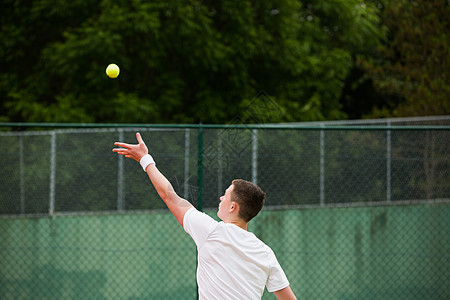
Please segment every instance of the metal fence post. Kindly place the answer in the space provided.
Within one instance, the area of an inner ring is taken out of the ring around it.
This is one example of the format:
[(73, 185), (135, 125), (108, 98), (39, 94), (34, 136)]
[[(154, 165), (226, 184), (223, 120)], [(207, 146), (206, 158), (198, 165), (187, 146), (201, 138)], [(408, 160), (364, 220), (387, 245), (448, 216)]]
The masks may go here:
[(24, 164), (23, 145), (23, 135), (19, 135), (19, 152), (20, 180), (20, 189), (21, 209), (21, 214), (25, 214), (25, 202), (24, 173)]
[(217, 158), (217, 164), (218, 168), (217, 173), (217, 181), (218, 185), (217, 186), (217, 194), (219, 198), (222, 195), (223, 191), (223, 168), (222, 159), (223, 155), (222, 150), (222, 131), (218, 131), (218, 136), (217, 153), (218, 151)]
[(50, 164), (50, 176), (49, 197), (49, 212), (50, 216), (52, 216), (54, 212), (55, 208), (55, 181), (56, 159), (56, 132), (52, 130), (51, 135), (51, 143)]
[(202, 197), (203, 191), (203, 127), (201, 123), (198, 128), (198, 196), (197, 201), (198, 205), (197, 209), (200, 211), (204, 210), (203, 209), (203, 201)]
[[(386, 133), (386, 141), (387, 139), (386, 145), (387, 149), (386, 150), (386, 197), (387, 202), (391, 202), (391, 131), (388, 129)], [(392, 121), (388, 120), (387, 126), (391, 128), (391, 122)]]
[[(322, 128), (320, 131), (320, 205), (323, 206), (325, 205), (325, 132)], [(320, 126), (320, 127), (324, 127), (324, 126), (323, 122)]]
[[(124, 186), (123, 174), (124, 162), (124, 158), (122, 155), (118, 155), (118, 188), (117, 195), (118, 193), (117, 200), (117, 210), (119, 211), (123, 210), (124, 206), (123, 193), (124, 189), (123, 184)], [(124, 139), (124, 135), (123, 130), (119, 130), (119, 141), (123, 141)]]
[(252, 180), (255, 185), (259, 184), (258, 183), (257, 173), (258, 169), (258, 161), (257, 163), (258, 155), (258, 131), (257, 129), (253, 129), (252, 132)]
[(188, 200), (189, 194), (189, 165), (190, 145), (190, 129), (186, 127), (185, 132), (185, 154), (184, 183), (184, 198)]

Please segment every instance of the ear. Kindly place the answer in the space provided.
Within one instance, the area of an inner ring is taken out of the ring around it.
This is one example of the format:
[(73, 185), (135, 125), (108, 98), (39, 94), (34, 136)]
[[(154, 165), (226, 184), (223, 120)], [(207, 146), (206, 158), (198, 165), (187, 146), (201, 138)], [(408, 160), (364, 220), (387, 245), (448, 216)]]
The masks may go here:
[(231, 213), (240, 211), (239, 210), (239, 204), (236, 202), (231, 202), (231, 203), (229, 212)]

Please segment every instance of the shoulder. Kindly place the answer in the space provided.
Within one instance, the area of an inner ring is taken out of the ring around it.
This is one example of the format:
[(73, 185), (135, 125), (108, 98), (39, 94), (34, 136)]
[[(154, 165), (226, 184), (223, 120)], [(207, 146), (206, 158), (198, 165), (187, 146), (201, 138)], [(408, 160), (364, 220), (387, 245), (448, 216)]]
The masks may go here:
[(194, 208), (190, 208), (184, 215), (183, 223), (183, 227), (186, 232), (191, 236), (198, 245), (202, 244), (210, 233), (217, 226), (218, 222), (208, 215), (202, 212), (201, 212)]
[(183, 221), (185, 222), (186, 221), (199, 220), (205, 222), (212, 222), (219, 223), (210, 216), (205, 213), (198, 210), (194, 207), (192, 207), (185, 213)]

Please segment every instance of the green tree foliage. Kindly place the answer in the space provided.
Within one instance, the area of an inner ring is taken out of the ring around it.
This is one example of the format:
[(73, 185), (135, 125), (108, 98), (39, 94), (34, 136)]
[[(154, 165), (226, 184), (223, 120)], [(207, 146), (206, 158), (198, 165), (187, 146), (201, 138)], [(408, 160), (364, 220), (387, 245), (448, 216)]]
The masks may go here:
[[(344, 1), (307, 0), (257, 1), (148, 1), (140, 0), (66, 1), (58, 0), (22, 1), (4, 0), (1, 5), (1, 31), (0, 60), (2, 64), (0, 79), (0, 119), (6, 121), (67, 122), (147, 122), (223, 123), (240, 116), (263, 90), (276, 103), (279, 111), (264, 118), (268, 122), (337, 119), (346, 117), (339, 102), (344, 83), (353, 65), (355, 55), (367, 53), (376, 48), (383, 33), (380, 25), (376, 5), (371, 1), (350, 0)], [(105, 68), (110, 62), (121, 66), (121, 75), (115, 80), (106, 77)]]
[(375, 117), (397, 117), (427, 115), (442, 115), (450, 113), (450, 58), (449, 54), (450, 42), (450, 5), (448, 1), (436, 0), (403, 0), (399, 1), (386, 1), (386, 5), (383, 15), (384, 23), (389, 29), (389, 40), (378, 50), (378, 55), (370, 59), (361, 59), (358, 64), (364, 69), (372, 80), (377, 92), (387, 96), (385, 102), (375, 107), (369, 115)]

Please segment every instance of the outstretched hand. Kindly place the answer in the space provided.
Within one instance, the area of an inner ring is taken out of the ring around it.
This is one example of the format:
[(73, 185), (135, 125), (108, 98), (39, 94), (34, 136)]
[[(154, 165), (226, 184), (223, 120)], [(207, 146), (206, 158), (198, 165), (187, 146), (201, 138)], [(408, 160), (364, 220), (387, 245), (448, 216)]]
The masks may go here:
[(148, 154), (148, 149), (141, 136), (140, 133), (136, 133), (136, 137), (138, 142), (138, 144), (130, 144), (119, 142), (115, 142), (114, 145), (118, 146), (123, 148), (114, 148), (112, 151), (117, 153), (123, 155), (128, 158), (131, 158), (139, 162), (144, 155)]

